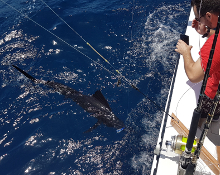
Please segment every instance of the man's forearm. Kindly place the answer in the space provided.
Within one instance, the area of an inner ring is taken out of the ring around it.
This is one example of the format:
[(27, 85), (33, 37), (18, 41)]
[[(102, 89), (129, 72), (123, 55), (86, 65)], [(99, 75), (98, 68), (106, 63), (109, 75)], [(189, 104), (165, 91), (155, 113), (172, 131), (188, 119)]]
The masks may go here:
[(185, 71), (187, 75), (187, 76), (192, 83), (194, 81), (194, 77), (193, 66), (195, 63), (193, 59), (192, 58), (191, 54), (189, 53), (183, 55), (184, 61), (184, 65)]

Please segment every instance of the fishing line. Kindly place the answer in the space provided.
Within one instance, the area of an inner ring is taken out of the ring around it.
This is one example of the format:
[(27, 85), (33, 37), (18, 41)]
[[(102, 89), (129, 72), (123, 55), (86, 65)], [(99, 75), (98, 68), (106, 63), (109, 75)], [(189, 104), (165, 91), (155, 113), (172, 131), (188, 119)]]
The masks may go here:
[(115, 69), (113, 65), (105, 58), (88, 42), (77, 32), (64, 20), (48, 5), (45, 1), (41, 0), (57, 17), (62, 21), (74, 32), (88, 45), (91, 49), (95, 52), (107, 63), (119, 74), (121, 75), (122, 74), (118, 71), (120, 70)]
[[(199, 13), (199, 20), (200, 20), (201, 16), (201, 10), (202, 4), (202, 0), (201, 0), (200, 4)], [(200, 39), (200, 34), (198, 32), (199, 38), (199, 48), (201, 51), (201, 47), (200, 42), (201, 44)], [(200, 22), (200, 21), (199, 22), (198, 20), (198, 26)]]
[(176, 113), (176, 117), (177, 115), (177, 109), (179, 105), (179, 104), (182, 99), (186, 94), (189, 90), (193, 89), (193, 87), (200, 83), (201, 82), (194, 84), (194, 85), (186, 90), (182, 95), (178, 101), (176, 107), (176, 111), (175, 109)]
[[(42, 0), (41, 1), (54, 13), (66, 24), (70, 27), (70, 29), (74, 31), (86, 44), (90, 46), (90, 48), (94, 51), (102, 58), (119, 74), (121, 78), (123, 78), (125, 82), (140, 93), (146, 98), (150, 101), (162, 112), (163, 112), (169, 116), (173, 119), (175, 120), (172, 116), (165, 111), (164, 110), (164, 109), (157, 104), (157, 103), (152, 100), (146, 95), (142, 92), (140, 91), (138, 87), (131, 83), (131, 80), (128, 79), (124, 76), (116, 69), (114, 67), (110, 62), (106, 59), (97, 51), (80, 35), (66, 22), (57, 14)], [(105, 70), (116, 77), (118, 77), (116, 74), (106, 68), (101, 64), (97, 62), (91, 58), (87, 55), (82, 52), (75, 47), (70, 44), (61, 38), (59, 37), (55, 34), (44, 27), (43, 26), (32, 19), (15, 8), (3, 0), (0, 0), (2, 2), (20, 14), (40, 27), (49, 33), (54, 36), (61, 41), (81, 54), (86, 57), (93, 62), (98, 65)], [(133, 21), (133, 16), (132, 19)]]
[[(89, 43), (77, 32), (63, 19), (48, 5), (45, 1), (41, 0), (57, 17), (61, 20), (74, 32), (88, 45), (91, 49), (95, 52), (106, 62), (117, 72), (120, 76), (121, 77), (131, 86), (134, 87), (134, 86), (129, 79), (125, 78), (126, 77), (122, 75), (120, 71), (119, 73), (119, 70), (115, 69), (115, 67), (105, 58)], [(133, 21), (133, 11), (132, 13), (132, 23)], [(131, 32), (131, 34), (132, 37), (132, 34)], [(117, 77), (115, 74), (114, 75)], [(137, 88), (136, 86), (135, 89)], [(132, 29), (131, 31), (132, 32)], [(118, 83), (119, 85), (119, 82)], [(131, 38), (133, 37), (130, 38), (133, 39)]]
[[(134, 22), (133, 24), (134, 16), (134, 10), (135, 0), (133, 0), (132, 12), (130, 13), (132, 13), (131, 20), (131, 29), (130, 34), (131, 36), (130, 48), (131, 54), (130, 52), (130, 57), (129, 62), (130, 60), (129, 65), (129, 74), (128, 75), (130, 80), (131, 72), (131, 59), (132, 61), (131, 57), (133, 53), (133, 47), (131, 47), (132, 46), (133, 34), (133, 26)], [(130, 98), (129, 97), (130, 93), (131, 92), (127, 91), (127, 98), (128, 96), (127, 104), (128, 108), (127, 109), (127, 116), (129, 116), (128, 113), (129, 115), (129, 110), (128, 112), (130, 101), (129, 102)]]
[(85, 42), (87, 43), (85, 39), (80, 35), (79, 34), (79, 33), (74, 30), (70, 25), (57, 14), (47, 3), (42, 0), (41, 0), (54, 14), (62, 21), (74, 32)]
[(89, 59), (93, 62), (98, 65), (102, 68), (104, 69), (111, 74), (114, 74), (112, 75), (116, 76), (115, 74), (106, 68), (101, 64), (97, 62), (91, 58), (87, 55), (82, 52), (75, 47), (70, 44), (55, 34), (44, 27), (32, 19), (26, 15), (19, 11), (15, 8), (6, 2), (2, 0), (0, 0), (1, 1), (7, 5), (11, 8), (19, 13), (23, 16), (37, 25), (42, 28), (49, 33), (54, 36), (61, 41), (66, 44), (70, 47), (72, 48), (81, 54)]

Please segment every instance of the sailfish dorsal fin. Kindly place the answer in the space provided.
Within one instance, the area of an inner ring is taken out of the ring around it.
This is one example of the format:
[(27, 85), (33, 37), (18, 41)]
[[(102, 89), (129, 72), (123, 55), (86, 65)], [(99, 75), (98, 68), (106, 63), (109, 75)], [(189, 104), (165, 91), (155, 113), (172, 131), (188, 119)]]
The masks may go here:
[(111, 109), (107, 101), (103, 95), (100, 90), (97, 90), (92, 96), (98, 100), (100, 102), (111, 111)]

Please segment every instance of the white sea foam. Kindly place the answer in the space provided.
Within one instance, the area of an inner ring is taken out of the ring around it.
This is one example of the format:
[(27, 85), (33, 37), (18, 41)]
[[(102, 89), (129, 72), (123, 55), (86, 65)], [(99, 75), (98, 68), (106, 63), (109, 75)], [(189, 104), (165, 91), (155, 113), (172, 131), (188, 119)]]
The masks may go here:
[[(155, 102), (163, 108), (165, 104), (167, 96), (169, 89), (170, 77), (160, 77), (160, 74), (155, 73), (158, 71), (160, 73), (162, 68), (163, 71), (168, 71), (172, 70), (173, 66), (178, 58), (178, 55), (174, 53), (175, 44), (179, 38), (179, 35), (181, 28), (177, 26), (174, 28), (176, 21), (177, 16), (185, 15), (183, 14), (184, 9), (178, 5), (171, 5), (167, 6), (163, 6), (158, 8), (153, 12), (149, 14), (146, 20), (144, 31), (141, 38), (138, 39), (134, 42), (132, 54), (135, 59), (144, 59), (144, 63), (145, 69), (149, 70), (145, 75), (141, 75), (136, 81), (137, 85), (142, 81), (147, 79), (153, 81), (157, 77), (160, 82), (160, 90), (157, 98)], [(140, 151), (139, 154), (133, 156), (132, 161), (132, 167), (137, 171), (144, 175), (146, 174), (150, 174), (150, 171), (153, 158), (153, 151), (159, 132), (159, 128), (163, 114), (157, 106), (150, 102), (147, 99), (140, 102), (133, 111), (129, 114), (132, 119), (142, 116), (142, 122), (141, 122), (145, 129), (145, 134), (142, 135), (140, 140), (139, 145), (144, 145), (147, 149), (144, 151)], [(149, 89), (157, 88), (157, 84), (152, 84)], [(154, 113), (152, 111), (158, 111)], [(134, 58), (132, 61), (135, 62)]]

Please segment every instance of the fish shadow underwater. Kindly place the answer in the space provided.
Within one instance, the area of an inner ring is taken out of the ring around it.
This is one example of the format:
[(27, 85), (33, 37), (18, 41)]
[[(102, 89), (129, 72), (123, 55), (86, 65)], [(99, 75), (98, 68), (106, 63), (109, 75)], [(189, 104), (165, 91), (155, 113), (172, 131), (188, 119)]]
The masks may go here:
[(11, 65), (24, 75), (32, 81), (37, 84), (42, 84), (48, 87), (53, 89), (57, 92), (63, 95), (67, 98), (70, 98), (80, 106), (92, 116), (98, 120), (94, 125), (84, 132), (84, 133), (88, 133), (92, 131), (102, 124), (106, 125), (108, 127), (112, 127), (116, 129), (117, 133), (118, 133), (125, 129), (125, 125), (124, 124), (112, 111), (107, 101), (99, 89), (93, 95), (89, 96), (90, 95), (85, 95), (74, 89), (70, 87), (63, 84), (52, 81), (50, 81), (40, 80), (33, 77), (18, 67), (14, 65)]

